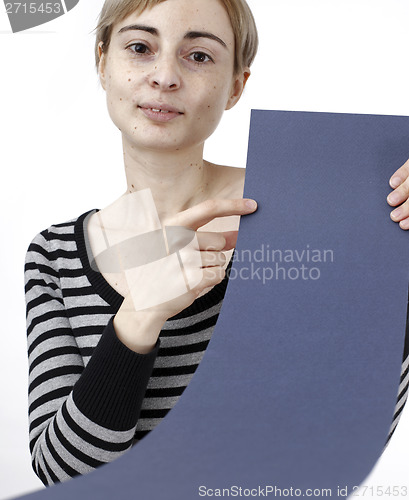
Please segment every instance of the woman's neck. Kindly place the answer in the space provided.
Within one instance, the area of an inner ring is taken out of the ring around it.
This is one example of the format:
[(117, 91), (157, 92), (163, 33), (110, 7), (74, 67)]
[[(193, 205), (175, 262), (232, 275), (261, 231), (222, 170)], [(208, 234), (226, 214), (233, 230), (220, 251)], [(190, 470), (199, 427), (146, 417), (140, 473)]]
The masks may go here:
[(211, 167), (203, 159), (203, 145), (189, 150), (170, 152), (139, 150), (124, 143), (124, 160), (127, 185), (127, 194), (147, 188), (151, 190), (160, 219), (168, 217), (197, 204), (207, 199), (211, 193), (212, 183)]

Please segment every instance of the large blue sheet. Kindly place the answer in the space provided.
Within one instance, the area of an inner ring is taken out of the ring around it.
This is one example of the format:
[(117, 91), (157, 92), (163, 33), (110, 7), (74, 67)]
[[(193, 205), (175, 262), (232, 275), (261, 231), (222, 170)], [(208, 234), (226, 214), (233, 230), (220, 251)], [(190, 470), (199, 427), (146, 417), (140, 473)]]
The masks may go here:
[(307, 488), (331, 488), (332, 498), (337, 496), (338, 487), (350, 489), (364, 480), (383, 450), (392, 419), (398, 390), (406, 320), (409, 273), (409, 236), (390, 220), (386, 197), (389, 191), (388, 177), (409, 158), (409, 118), (402, 117), (293, 112), (253, 111), (252, 115), (245, 194), (259, 201), (259, 211), (242, 219), (236, 256), (222, 312), (202, 363), (180, 401), (159, 426), (125, 456), (95, 472), (29, 496), (33, 499), (142, 499), (193, 500), (207, 489), (239, 487), (245, 488), (293, 488), (305, 493)]

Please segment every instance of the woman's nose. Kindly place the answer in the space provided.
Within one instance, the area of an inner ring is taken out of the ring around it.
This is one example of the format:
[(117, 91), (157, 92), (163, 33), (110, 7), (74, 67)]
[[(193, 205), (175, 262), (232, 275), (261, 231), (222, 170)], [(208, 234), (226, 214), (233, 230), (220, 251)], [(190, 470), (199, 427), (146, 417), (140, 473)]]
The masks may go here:
[(178, 68), (177, 63), (174, 59), (170, 58), (163, 57), (158, 60), (155, 63), (151, 73), (149, 76), (149, 82), (152, 86), (164, 91), (173, 90), (180, 88), (181, 80)]

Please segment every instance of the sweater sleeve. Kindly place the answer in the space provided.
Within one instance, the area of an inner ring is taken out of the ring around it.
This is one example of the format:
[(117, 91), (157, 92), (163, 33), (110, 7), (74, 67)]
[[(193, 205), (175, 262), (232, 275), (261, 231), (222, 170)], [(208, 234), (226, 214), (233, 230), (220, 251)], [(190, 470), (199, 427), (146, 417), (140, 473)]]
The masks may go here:
[(408, 334), (409, 332), (409, 323), (407, 323), (407, 329), (405, 341), (405, 348), (404, 352), (403, 361), (401, 368), (400, 384), (398, 390), (398, 396), (394, 411), (393, 421), (389, 431), (388, 437), (386, 443), (387, 446), (395, 430), (400, 419), (408, 397), (409, 387), (409, 354), (408, 356), (409, 340)]
[(127, 451), (131, 446), (143, 399), (159, 347), (159, 340), (153, 351), (144, 355), (133, 352), (118, 340), (113, 325), (113, 318), (110, 319), (86, 367), (73, 334), (65, 309), (57, 271), (48, 251), (46, 235), (44, 231), (36, 236), (28, 248), (25, 264), (25, 285), (28, 351), (29, 359), (29, 419), (30, 447), (33, 469), (45, 485), (67, 480), (76, 475), (88, 473), (100, 465), (112, 461)]

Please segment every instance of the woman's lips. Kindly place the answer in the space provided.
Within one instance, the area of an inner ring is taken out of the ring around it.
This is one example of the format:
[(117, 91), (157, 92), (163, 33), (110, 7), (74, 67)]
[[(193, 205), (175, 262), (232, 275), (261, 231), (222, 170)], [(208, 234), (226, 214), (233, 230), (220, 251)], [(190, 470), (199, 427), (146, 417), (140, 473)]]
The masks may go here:
[(182, 115), (183, 113), (178, 111), (177, 109), (167, 105), (156, 103), (146, 103), (138, 106), (142, 111), (146, 117), (154, 121), (161, 122), (167, 122), (172, 120)]

